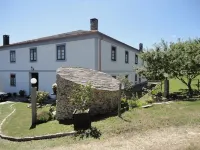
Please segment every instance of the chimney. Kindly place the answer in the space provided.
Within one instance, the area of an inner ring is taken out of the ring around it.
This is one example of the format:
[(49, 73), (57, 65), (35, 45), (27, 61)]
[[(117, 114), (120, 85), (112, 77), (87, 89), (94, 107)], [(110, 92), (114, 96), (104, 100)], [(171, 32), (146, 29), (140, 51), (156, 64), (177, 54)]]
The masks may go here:
[(143, 51), (143, 44), (141, 43), (139, 43), (139, 51)]
[(9, 45), (9, 35), (3, 35), (3, 46)]
[(98, 20), (99, 19), (94, 18), (90, 19), (90, 30), (98, 30)]

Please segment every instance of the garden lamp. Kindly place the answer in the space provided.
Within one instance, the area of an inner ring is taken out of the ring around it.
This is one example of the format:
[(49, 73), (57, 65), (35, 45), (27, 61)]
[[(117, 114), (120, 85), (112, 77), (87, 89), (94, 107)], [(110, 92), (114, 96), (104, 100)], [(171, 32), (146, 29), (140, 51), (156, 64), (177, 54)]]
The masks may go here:
[[(32, 114), (32, 127), (36, 125), (37, 112), (36, 111), (36, 88), (34, 87), (32, 87), (31, 92), (31, 100)], [(33, 78), (30, 80), (31, 84), (36, 84), (37, 83), (37, 79)]]

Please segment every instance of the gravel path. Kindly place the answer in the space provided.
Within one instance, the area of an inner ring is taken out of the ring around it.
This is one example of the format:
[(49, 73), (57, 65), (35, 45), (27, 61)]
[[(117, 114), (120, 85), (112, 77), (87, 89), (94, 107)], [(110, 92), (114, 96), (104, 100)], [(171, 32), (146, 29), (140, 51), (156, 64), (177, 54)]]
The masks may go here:
[(200, 150), (200, 145), (199, 141), (200, 137), (200, 127), (192, 128), (186, 128), (180, 127), (182, 128), (173, 128), (161, 129), (145, 132), (147, 133), (139, 134), (129, 133), (129, 134), (117, 136), (118, 137), (113, 137), (106, 140), (94, 141), (81, 143), (77, 144), (73, 144), (65, 147), (64, 146), (56, 147), (52, 149), (47, 149), (50, 150), (66, 150), (64, 149), (73, 150), (78, 150), (76, 149), (87, 150), (89, 149), (94, 150), (170, 150)]

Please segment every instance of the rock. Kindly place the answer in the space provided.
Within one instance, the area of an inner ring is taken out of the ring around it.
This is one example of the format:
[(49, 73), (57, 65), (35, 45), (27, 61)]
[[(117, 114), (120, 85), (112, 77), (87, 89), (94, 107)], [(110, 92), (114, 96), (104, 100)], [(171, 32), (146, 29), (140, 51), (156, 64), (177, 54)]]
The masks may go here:
[(72, 91), (74, 85), (86, 85), (89, 81), (92, 85), (94, 94), (94, 98), (91, 102), (90, 107), (90, 114), (93, 115), (100, 114), (104, 114), (112, 111), (116, 109), (118, 105), (118, 102), (120, 98), (119, 91), (119, 86), (120, 82), (112, 77), (111, 75), (101, 72), (90, 69), (82, 68), (74, 68), (62, 67), (57, 70), (57, 76), (56, 74), (57, 82), (56, 80), (57, 86), (57, 99), (56, 116), (57, 120), (73, 119), (72, 118), (75, 107), (72, 103), (72, 100), (68, 97), (71, 95)]

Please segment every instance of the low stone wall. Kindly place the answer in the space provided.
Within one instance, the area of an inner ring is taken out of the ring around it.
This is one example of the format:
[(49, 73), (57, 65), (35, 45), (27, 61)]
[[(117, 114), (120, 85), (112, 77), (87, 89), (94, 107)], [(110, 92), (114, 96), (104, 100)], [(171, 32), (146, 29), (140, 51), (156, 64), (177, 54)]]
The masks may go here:
[(73, 101), (69, 98), (72, 93), (73, 88), (76, 87), (80, 87), (76, 85), (84, 85), (88, 82), (90, 82), (94, 88), (93, 92), (94, 96), (94, 99), (90, 102), (89, 106), (91, 115), (104, 114), (112, 111), (116, 109), (118, 105), (118, 101), (120, 100), (119, 86), (120, 82), (109, 75), (105, 73), (97, 71), (91, 69), (79, 68), (59, 68), (57, 71), (57, 99), (56, 116), (57, 120), (59, 120), (72, 119), (73, 115), (73, 111), (74, 111), (76, 107), (73, 103)]

